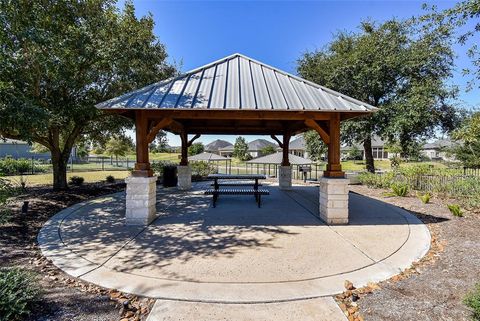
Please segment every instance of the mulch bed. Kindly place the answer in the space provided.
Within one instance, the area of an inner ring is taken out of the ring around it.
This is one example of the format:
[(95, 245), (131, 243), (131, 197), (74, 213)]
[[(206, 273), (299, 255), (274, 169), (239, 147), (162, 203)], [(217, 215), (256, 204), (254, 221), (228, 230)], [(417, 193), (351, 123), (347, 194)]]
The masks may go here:
[[(363, 316), (358, 320), (386, 321), (409, 320), (413, 321), (428, 320), (449, 320), (453, 321), (470, 320), (470, 311), (463, 305), (462, 301), (465, 295), (480, 279), (480, 215), (473, 213), (466, 213), (465, 217), (454, 217), (449, 211), (446, 204), (454, 202), (450, 200), (440, 199), (434, 197), (429, 204), (424, 204), (416, 197), (384, 197), (385, 190), (368, 188), (364, 186), (352, 186), (351, 190), (360, 194), (380, 200), (406, 209), (421, 219), (430, 229), (432, 236), (432, 247), (426, 257), (401, 274), (386, 281), (353, 291), (358, 293), (359, 300), (353, 303), (353, 307), (359, 307), (356, 315)], [(352, 307), (347, 304), (352, 300), (348, 298), (346, 308)], [(354, 308), (352, 312), (358, 309)]]
[[(71, 188), (67, 191), (55, 192), (49, 188), (40, 186), (30, 188), (23, 194), (14, 198), (10, 206), (12, 210), (12, 218), (9, 223), (0, 226), (0, 267), (19, 266), (35, 272), (38, 276), (38, 281), (43, 293), (34, 311), (26, 320), (104, 321), (121, 320), (143, 320), (154, 300), (152, 300), (105, 289), (78, 280), (69, 276), (58, 269), (41, 255), (37, 242), (37, 235), (40, 229), (49, 218), (61, 210), (79, 202), (120, 191), (125, 188), (125, 183), (108, 184), (104, 183), (95, 183)], [(29, 201), (29, 209), (27, 214), (21, 214), (21, 207), (24, 201)]]

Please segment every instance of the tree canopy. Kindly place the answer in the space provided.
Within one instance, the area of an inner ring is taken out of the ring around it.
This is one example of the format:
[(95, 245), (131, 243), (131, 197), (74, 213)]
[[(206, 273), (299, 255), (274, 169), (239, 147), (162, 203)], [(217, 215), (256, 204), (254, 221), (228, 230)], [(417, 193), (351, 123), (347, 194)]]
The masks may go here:
[(127, 136), (123, 135), (116, 135), (112, 137), (111, 137), (107, 143), (105, 145), (105, 152), (107, 155), (114, 156), (118, 159), (118, 156), (126, 156), (129, 152), (133, 152), (135, 146), (131, 138)]
[(204, 152), (205, 148), (203, 144), (204, 143), (198, 142), (194, 143), (188, 148), (188, 154), (191, 156), (199, 154)]
[(234, 145), (233, 156), (243, 161), (248, 160), (249, 156), (248, 151), (248, 145), (246, 142), (245, 138), (241, 136), (240, 136), (236, 138)]
[(471, 66), (463, 69), (463, 75), (472, 75), (473, 79), (469, 81), (467, 89), (472, 89), (480, 78), (480, 48), (478, 47), (480, 28), (480, 23), (478, 19), (480, 16), (480, 0), (465, 0), (457, 2), (453, 7), (440, 11), (434, 6), (424, 5), (424, 9), (428, 10), (428, 13), (421, 17), (421, 21), (427, 21), (440, 26), (446, 25), (455, 30), (455, 34), (457, 42), (462, 45), (468, 46), (467, 55), (471, 60)]
[(66, 175), (66, 165), (73, 145), (80, 139), (107, 140), (109, 133), (119, 133), (131, 123), (117, 116), (107, 115), (93, 107), (96, 103), (171, 76), (176, 70), (166, 62), (167, 54), (164, 46), (153, 33), (154, 22), (151, 16), (137, 18), (132, 4), (128, 1), (121, 12), (112, 0), (18, 1), (0, 0), (0, 91), (0, 136), (40, 143), (51, 151), (54, 171), (54, 188), (59, 189), (67, 188)]
[(274, 146), (268, 145), (270, 146), (266, 146), (261, 149), (260, 154), (263, 155), (268, 155), (276, 153), (276, 148)]
[(318, 161), (322, 160), (322, 157), (324, 157), (327, 150), (327, 146), (325, 144), (320, 138), (317, 132), (312, 130), (311, 130), (304, 133), (303, 132), (304, 141), (305, 139), (306, 151), (308, 155), (308, 156), (311, 160)]
[(466, 120), (458, 129), (453, 132), (453, 138), (459, 141), (459, 145), (455, 146), (453, 151), (455, 154), (456, 158), (460, 160), (465, 166), (480, 167), (480, 112), (476, 112), (471, 115), (471, 117)]
[(360, 27), (360, 31), (355, 33), (339, 32), (324, 49), (305, 53), (298, 61), (298, 73), (305, 78), (380, 108), (377, 113), (344, 122), (342, 129), (342, 139), (348, 143), (363, 143), (368, 170), (373, 171), (374, 165), (371, 144), (372, 135), (376, 134), (387, 139), (391, 142), (398, 142), (404, 153), (408, 152), (409, 146), (419, 139), (433, 136), (438, 127), (450, 131), (454, 126), (456, 118), (455, 109), (449, 100), (455, 96), (456, 90), (445, 85), (445, 81), (452, 75), (453, 61), (453, 53), (451, 47), (451, 29), (442, 26), (430, 27), (415, 23), (411, 20), (405, 21), (392, 20), (381, 24), (370, 22), (363, 22)]

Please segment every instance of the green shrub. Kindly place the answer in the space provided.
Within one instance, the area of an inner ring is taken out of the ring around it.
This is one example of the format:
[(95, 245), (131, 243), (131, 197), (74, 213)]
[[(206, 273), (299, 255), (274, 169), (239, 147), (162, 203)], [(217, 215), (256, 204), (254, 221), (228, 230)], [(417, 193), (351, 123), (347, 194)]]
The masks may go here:
[(422, 202), (422, 203), (426, 204), (429, 203), (431, 198), (431, 194), (428, 192), (424, 194), (423, 195), (419, 193), (418, 192), (417, 196)]
[(208, 162), (202, 161), (191, 162), (190, 164), (192, 171), (192, 176), (203, 177), (205, 177), (209, 175), (217, 172), (215, 166)]
[(106, 178), (106, 182), (109, 183), (115, 183), (116, 181), (114, 176), (110, 175), (109, 174)]
[(391, 186), (391, 192), (386, 194), (389, 196), (394, 196), (405, 197), (408, 195), (409, 189), (408, 185), (404, 183), (393, 183)]
[(395, 173), (393, 172), (388, 172), (381, 174), (371, 173), (367, 172), (363, 172), (358, 175), (358, 177), (359, 181), (364, 185), (369, 186), (367, 187), (382, 188), (391, 188), (389, 187), (393, 184), (395, 177)]
[(84, 178), (79, 176), (73, 176), (71, 177), (70, 178), (70, 183), (73, 185), (77, 186), (81, 186), (84, 182)]
[(458, 204), (447, 204), (448, 209), (449, 209), (452, 214), (453, 215), (457, 217), (463, 217), (463, 212)]
[(480, 283), (477, 283), (472, 291), (468, 293), (466, 297), (464, 299), (464, 304), (471, 309), (472, 313), (472, 320), (476, 321), (480, 321)]
[(11, 217), (11, 213), (10, 210), (5, 206), (8, 204), (9, 200), (10, 197), (14, 196), (19, 193), (19, 188), (14, 186), (13, 185), (10, 181), (2, 178), (0, 178), (0, 225), (5, 223), (9, 221)]
[(151, 168), (156, 176), (160, 176), (159, 177), (163, 175), (164, 168), (168, 166), (174, 166), (176, 167), (177, 165), (171, 162), (167, 161), (156, 161), (151, 164)]
[(400, 166), (401, 160), (401, 158), (397, 156), (394, 156), (390, 158), (390, 162), (392, 169), (393, 169), (397, 170)]
[(37, 285), (35, 276), (30, 272), (14, 267), (16, 268), (0, 268), (0, 320), (19, 320), (31, 312), (34, 304), (40, 294), (39, 289)]
[(10, 157), (6, 157), (2, 159), (0, 159), (0, 173), (7, 175), (21, 174), (24, 173), (31, 171), (31, 161), (26, 159), (14, 159)]

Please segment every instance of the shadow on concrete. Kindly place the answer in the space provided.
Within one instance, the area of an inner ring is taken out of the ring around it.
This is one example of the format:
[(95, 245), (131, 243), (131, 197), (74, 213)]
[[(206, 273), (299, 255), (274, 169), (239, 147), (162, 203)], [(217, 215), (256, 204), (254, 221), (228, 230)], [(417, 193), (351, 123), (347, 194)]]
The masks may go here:
[[(349, 225), (393, 225), (416, 224), (422, 224), (422, 221), (407, 219), (406, 215), (415, 215), (424, 222), (426, 219), (430, 223), (440, 223), (448, 219), (431, 215), (426, 215), (412, 212), (376, 199), (352, 192), (349, 192)], [(295, 186), (292, 190), (288, 192), (293, 201), (304, 207), (314, 216), (318, 216), (319, 200), (318, 196), (319, 192), (318, 187), (314, 186)]]

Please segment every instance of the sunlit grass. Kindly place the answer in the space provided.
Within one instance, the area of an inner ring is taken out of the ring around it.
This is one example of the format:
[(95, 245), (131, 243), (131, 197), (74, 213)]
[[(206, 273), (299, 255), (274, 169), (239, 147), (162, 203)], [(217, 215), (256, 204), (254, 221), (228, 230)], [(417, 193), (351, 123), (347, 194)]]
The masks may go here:
[[(107, 176), (111, 175), (118, 179), (123, 179), (127, 177), (130, 173), (129, 171), (93, 171), (89, 172), (79, 172), (67, 173), (67, 180), (72, 176), (80, 176), (84, 178), (86, 183), (90, 183), (104, 181)], [(16, 176), (9, 176), (3, 177), (19, 185), (22, 181), (26, 182), (26, 186), (43, 185), (53, 185), (53, 173), (46, 173), (48, 174), (43, 174)]]

